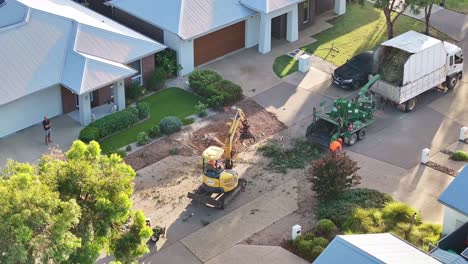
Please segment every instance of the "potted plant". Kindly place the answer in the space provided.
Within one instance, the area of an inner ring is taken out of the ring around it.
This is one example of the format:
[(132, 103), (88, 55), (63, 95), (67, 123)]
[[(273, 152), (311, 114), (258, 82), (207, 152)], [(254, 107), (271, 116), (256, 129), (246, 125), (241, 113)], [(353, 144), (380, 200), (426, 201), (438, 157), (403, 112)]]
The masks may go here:
[(182, 69), (182, 66), (179, 64), (177, 62), (176, 52), (172, 50), (168, 49), (165, 50), (160, 52), (156, 54), (156, 61), (158, 66), (162, 68), (163, 68), (167, 75), (167, 78), (170, 78), (175, 74)]

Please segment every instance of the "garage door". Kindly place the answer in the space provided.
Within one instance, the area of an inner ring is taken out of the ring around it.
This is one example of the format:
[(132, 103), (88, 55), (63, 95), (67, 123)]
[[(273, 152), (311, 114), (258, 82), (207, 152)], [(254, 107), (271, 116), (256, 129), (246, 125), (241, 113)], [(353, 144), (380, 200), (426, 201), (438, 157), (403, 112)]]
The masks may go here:
[(206, 63), (212, 60), (242, 48), (245, 46), (245, 21), (243, 21), (227, 27), (204, 36), (199, 38), (195, 39), (194, 44), (194, 62), (196, 66)]
[(52, 117), (62, 114), (61, 94), (59, 86), (55, 86), (30, 95), (29, 95), (5, 105), (0, 106), (0, 125), (0, 138), (36, 124), (42, 121), (45, 115)]

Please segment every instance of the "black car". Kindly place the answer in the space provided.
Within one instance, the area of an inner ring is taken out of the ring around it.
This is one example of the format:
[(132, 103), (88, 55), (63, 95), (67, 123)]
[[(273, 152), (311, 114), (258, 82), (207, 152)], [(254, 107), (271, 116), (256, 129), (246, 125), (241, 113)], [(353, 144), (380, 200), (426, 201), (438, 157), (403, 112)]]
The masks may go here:
[(368, 75), (372, 73), (373, 61), (373, 51), (367, 51), (358, 54), (348, 61), (343, 65), (337, 68), (332, 75), (333, 81), (337, 86), (342, 88), (349, 89), (357, 89), (361, 87), (368, 82)]

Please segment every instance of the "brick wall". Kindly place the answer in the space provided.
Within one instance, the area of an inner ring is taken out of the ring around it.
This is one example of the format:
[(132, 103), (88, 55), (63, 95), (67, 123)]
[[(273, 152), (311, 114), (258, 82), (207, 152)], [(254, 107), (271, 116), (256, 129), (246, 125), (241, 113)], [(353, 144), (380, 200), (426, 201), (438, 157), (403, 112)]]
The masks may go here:
[(144, 85), (146, 85), (151, 75), (155, 68), (155, 58), (154, 54), (153, 54), (142, 59), (142, 72), (144, 83)]

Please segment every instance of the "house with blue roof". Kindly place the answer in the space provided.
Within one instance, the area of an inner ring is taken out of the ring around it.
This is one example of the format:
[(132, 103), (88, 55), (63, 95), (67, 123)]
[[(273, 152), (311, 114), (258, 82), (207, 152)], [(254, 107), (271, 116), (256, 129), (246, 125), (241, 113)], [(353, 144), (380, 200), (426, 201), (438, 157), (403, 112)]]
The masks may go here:
[(389, 233), (382, 233), (380, 234), (339, 235), (333, 239), (333, 240), (325, 249), (313, 263), (314, 264), (385, 264), (440, 264), (441, 262), (422, 251), (405, 241)]
[(317, 15), (333, 10), (338, 14), (344, 14), (346, 7), (346, 0), (169, 0), (86, 0), (90, 7), (164, 44), (177, 52), (178, 56), (178, 62), (182, 67), (180, 75), (188, 74), (196, 67), (236, 51), (258, 45), (258, 51), (264, 54), (270, 52), (272, 37), (293, 42), (297, 40), (299, 30), (312, 26)]
[(451, 183), (442, 193), (439, 197), (438, 201), (444, 205), (443, 235), (449, 234), (453, 232), (464, 224), (468, 222), (468, 167), (466, 164), (463, 169), (462, 169)]

